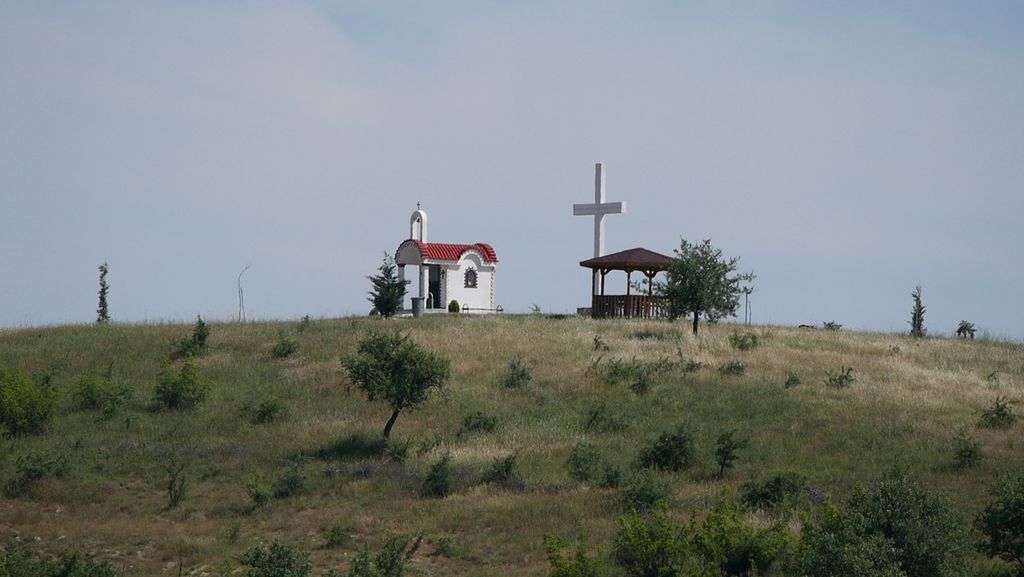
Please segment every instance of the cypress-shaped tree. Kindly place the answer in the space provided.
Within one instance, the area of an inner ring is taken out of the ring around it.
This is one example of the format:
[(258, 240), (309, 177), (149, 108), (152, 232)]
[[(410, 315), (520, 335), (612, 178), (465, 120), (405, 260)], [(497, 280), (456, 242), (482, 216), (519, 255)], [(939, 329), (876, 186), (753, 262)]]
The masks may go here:
[(109, 313), (107, 299), (109, 288), (106, 279), (108, 272), (108, 265), (105, 261), (98, 269), (100, 274), (99, 279), (99, 286), (97, 316), (96, 322), (100, 324), (109, 322)]
[(405, 282), (396, 275), (396, 266), (394, 260), (389, 254), (385, 253), (382, 263), (378, 269), (378, 274), (367, 276), (371, 283), (372, 288), (369, 292), (368, 300), (372, 303), (376, 312), (383, 318), (387, 318), (397, 313), (401, 308), (406, 291)]
[(920, 338), (925, 336), (926, 330), (924, 327), (923, 322), (925, 307), (922, 303), (921, 296), (921, 287), (917, 286), (912, 294), (914, 304), (913, 306), (911, 319), (909, 322), (911, 329), (910, 334), (914, 337)]

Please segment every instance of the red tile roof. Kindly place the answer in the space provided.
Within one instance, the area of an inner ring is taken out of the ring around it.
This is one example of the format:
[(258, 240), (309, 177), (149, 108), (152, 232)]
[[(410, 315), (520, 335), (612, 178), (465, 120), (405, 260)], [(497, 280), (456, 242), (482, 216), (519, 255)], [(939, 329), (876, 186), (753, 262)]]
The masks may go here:
[(420, 250), (424, 259), (442, 260), (449, 261), (457, 261), (466, 252), (470, 250), (474, 250), (482, 254), (485, 262), (495, 263), (498, 262), (495, 250), (487, 243), (463, 244), (441, 243), (426, 243), (415, 240), (413, 241)]

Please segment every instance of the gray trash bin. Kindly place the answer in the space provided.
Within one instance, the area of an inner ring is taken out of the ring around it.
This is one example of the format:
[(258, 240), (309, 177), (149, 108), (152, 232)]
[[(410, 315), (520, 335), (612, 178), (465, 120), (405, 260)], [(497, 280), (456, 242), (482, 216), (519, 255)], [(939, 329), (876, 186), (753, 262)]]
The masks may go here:
[(419, 317), (423, 314), (424, 304), (424, 297), (412, 297), (412, 312), (414, 317)]

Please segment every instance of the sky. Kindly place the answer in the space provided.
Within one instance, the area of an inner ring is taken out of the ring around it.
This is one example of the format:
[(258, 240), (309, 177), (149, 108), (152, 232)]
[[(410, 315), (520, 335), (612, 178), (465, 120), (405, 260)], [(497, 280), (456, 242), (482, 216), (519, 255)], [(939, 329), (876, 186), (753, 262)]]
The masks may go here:
[[(240, 271), (249, 319), (295, 319), (367, 314), (367, 276), (408, 236), (410, 215), (419, 201), (429, 217), (430, 241), (492, 244), (499, 257), (496, 299), (506, 312), (570, 312), (589, 303), (590, 273), (577, 264), (593, 255), (592, 218), (572, 217), (572, 203), (592, 202), (594, 162), (605, 163), (608, 201), (627, 201), (628, 214), (607, 216), (607, 253), (640, 246), (670, 255), (682, 240), (708, 240), (757, 276), (750, 311), (754, 322), (793, 325), (834, 321), (853, 329), (907, 332), (914, 287), (920, 285), (930, 333), (951, 334), (960, 320), (970, 320), (984, 336), (1024, 340), (1024, 190), (1024, 2), (584, 2), (88, 1), (4, 0), (0, 13), (0, 328), (94, 321), (100, 263), (109, 263), (111, 318), (132, 323), (235, 319)], [(611, 275), (608, 290), (624, 290), (625, 278)]]

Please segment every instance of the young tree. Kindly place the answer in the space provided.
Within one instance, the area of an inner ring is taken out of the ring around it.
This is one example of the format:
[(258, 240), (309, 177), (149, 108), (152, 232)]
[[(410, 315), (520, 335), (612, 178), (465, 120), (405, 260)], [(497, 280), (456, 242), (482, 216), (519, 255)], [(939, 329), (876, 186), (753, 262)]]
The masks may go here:
[(368, 299), (373, 305), (376, 312), (383, 318), (387, 318), (397, 313), (401, 308), (403, 299), (406, 293), (405, 282), (396, 275), (396, 267), (393, 257), (385, 252), (382, 263), (378, 269), (379, 274), (367, 276), (372, 285)]
[(1005, 478), (990, 492), (993, 499), (977, 517), (974, 525), (982, 536), (978, 547), (985, 553), (993, 557), (997, 556), (1016, 565), (1018, 575), (1024, 575), (1024, 475), (1013, 478)]
[(913, 302), (912, 316), (909, 322), (911, 326), (911, 336), (919, 338), (924, 337), (926, 332), (923, 323), (925, 308), (921, 300), (921, 287), (917, 286), (912, 294)]
[(693, 334), (698, 334), (698, 325), (701, 314), (711, 321), (736, 314), (740, 303), (740, 296), (748, 287), (741, 283), (754, 281), (754, 273), (736, 274), (736, 268), (739, 258), (724, 259), (720, 249), (712, 247), (709, 240), (692, 244), (682, 238), (680, 248), (675, 250), (676, 256), (668, 266), (666, 282), (655, 282), (655, 291), (668, 299), (668, 313), (673, 320), (691, 313)]
[(96, 322), (100, 324), (109, 322), (109, 315), (107, 299), (109, 290), (109, 286), (106, 281), (106, 277), (108, 273), (108, 266), (105, 261), (98, 269), (100, 274), (99, 279), (99, 286), (97, 316)]
[(383, 433), (383, 438), (387, 441), (396, 420), (403, 409), (412, 409), (425, 401), (432, 388), (440, 388), (450, 375), (450, 361), (421, 348), (407, 336), (396, 333), (372, 333), (358, 343), (357, 355), (343, 359), (343, 365), (348, 372), (351, 382), (362, 390), (370, 401), (383, 400), (389, 404), (393, 412), (386, 424)]

